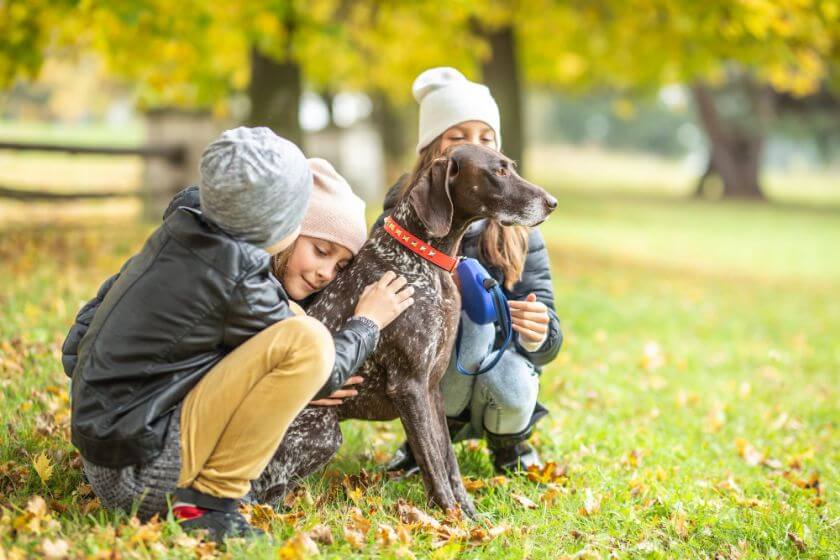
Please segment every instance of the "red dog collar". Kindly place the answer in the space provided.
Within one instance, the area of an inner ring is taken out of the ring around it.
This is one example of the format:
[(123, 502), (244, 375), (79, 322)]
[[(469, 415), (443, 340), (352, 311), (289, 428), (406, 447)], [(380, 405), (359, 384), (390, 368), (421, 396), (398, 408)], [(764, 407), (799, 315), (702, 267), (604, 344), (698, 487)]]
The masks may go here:
[(385, 231), (394, 238), (401, 244), (424, 259), (451, 273), (456, 267), (459, 260), (439, 251), (427, 243), (414, 236), (397, 223), (390, 216), (385, 218), (384, 227)]

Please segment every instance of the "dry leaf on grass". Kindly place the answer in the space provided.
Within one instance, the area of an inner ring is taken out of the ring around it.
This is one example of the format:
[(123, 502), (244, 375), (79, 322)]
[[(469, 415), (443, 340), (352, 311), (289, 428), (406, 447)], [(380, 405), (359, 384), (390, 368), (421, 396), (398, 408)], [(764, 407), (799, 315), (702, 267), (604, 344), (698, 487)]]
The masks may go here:
[(33, 463), (34, 468), (39, 477), (44, 484), (49, 480), (53, 473), (54, 468), (48, 456), (42, 452), (34, 458)]
[(541, 468), (535, 465), (528, 467), (527, 477), (532, 482), (545, 484), (555, 482), (564, 482), (567, 478), (568, 468), (564, 465), (561, 466), (554, 462), (550, 461)]
[(359, 531), (350, 526), (345, 526), (343, 529), (343, 535), (346, 542), (353, 548), (359, 550), (365, 547), (365, 535)]
[(792, 532), (788, 531), (787, 536), (789, 539), (795, 546), (799, 551), (804, 553), (806, 551), (807, 547), (805, 543), (799, 536)]
[(67, 557), (69, 554), (69, 544), (64, 539), (58, 539), (52, 540), (46, 537), (41, 543), (40, 548), (44, 558), (51, 559), (58, 559)]
[(277, 558), (280, 560), (302, 560), (311, 556), (318, 555), (319, 551), (317, 544), (311, 539), (307, 533), (299, 533), (286, 541), (277, 551)]
[(334, 541), (331, 529), (326, 524), (318, 524), (311, 528), (308, 533), (311, 538), (315, 541), (322, 544), (329, 545), (333, 544)]
[(484, 481), (479, 479), (473, 479), (469, 477), (463, 477), (463, 483), (466, 490), (471, 493), (474, 493), (481, 489), (483, 489), (486, 485)]
[(398, 515), (402, 523), (409, 525), (415, 525), (426, 528), (439, 529), (441, 526), (440, 522), (426, 513), (414, 506), (405, 502), (404, 500), (400, 499), (397, 506)]
[(591, 489), (587, 488), (585, 494), (584, 503), (579, 511), (581, 515), (589, 516), (599, 512), (601, 505), (601, 496), (595, 494)]
[(538, 505), (525, 496), (520, 494), (514, 493), (510, 493), (511, 497), (522, 506), (528, 509), (537, 509)]

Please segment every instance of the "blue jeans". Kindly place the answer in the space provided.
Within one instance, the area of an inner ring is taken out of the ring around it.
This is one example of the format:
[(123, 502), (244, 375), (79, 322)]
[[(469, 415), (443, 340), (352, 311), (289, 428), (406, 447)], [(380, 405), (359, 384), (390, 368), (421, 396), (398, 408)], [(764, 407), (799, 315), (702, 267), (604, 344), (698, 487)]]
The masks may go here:
[[(499, 362), (489, 372), (476, 376), (465, 376), (456, 370), (454, 349), (449, 365), (441, 383), (446, 415), (450, 417), (458, 416), (469, 406), (471, 423), (460, 431), (452, 440), (482, 437), (485, 430), (495, 434), (515, 434), (521, 432), (528, 426), (537, 400), (539, 388), (539, 376), (530, 362), (510, 346)], [(475, 323), (462, 311), (461, 318), (461, 364), (469, 371), (475, 371), (481, 362), (489, 359), (495, 337), (495, 328), (493, 324), (481, 325)]]

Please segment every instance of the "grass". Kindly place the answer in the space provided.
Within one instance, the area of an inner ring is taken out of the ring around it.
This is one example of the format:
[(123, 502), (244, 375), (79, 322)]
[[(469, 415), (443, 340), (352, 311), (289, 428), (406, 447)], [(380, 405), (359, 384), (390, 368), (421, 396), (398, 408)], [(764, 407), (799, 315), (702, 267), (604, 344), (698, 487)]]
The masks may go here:
[[(543, 487), (521, 478), (495, 482), (484, 445), (458, 446), (464, 475), (487, 484), (474, 494), (484, 527), (509, 527), (492, 541), (475, 545), (456, 538), (436, 549), (434, 531), (413, 529), (410, 545), (392, 544), (379, 523), (400, 527), (395, 505), (401, 499), (421, 507), (425, 497), (419, 479), (389, 483), (378, 478), (380, 466), (403, 436), (398, 424), (349, 423), (344, 427), (347, 443), (325, 473), (311, 477), (287, 514), (255, 512), (275, 532), (277, 544), (237, 544), (227, 552), (234, 557), (300, 558), (300, 540), (285, 541), (321, 523), (331, 528), (335, 543), (319, 547), (325, 558), (396, 558), (414, 556), (440, 558), (528, 558), (589, 557), (760, 558), (787, 557), (838, 558), (840, 551), (838, 408), (840, 289), (840, 220), (837, 212), (760, 205), (693, 203), (559, 193), (561, 207), (543, 228), (551, 253), (558, 309), (567, 337), (561, 356), (543, 373), (541, 399), (552, 410), (535, 437), (543, 457), (565, 467), (565, 474)], [(0, 544), (6, 557), (27, 557), (50, 553), (82, 556), (192, 557), (217, 553), (183, 536), (172, 522), (140, 526), (99, 508), (80, 476), (77, 456), (67, 440), (66, 380), (60, 368), (60, 344), (77, 308), (141, 243), (151, 226), (112, 222), (85, 225), (71, 219), (49, 225), (17, 223), (0, 231), (0, 408), (5, 428), (0, 435)], [(343, 535), (345, 526), (366, 528), (353, 518), (353, 507), (373, 524), (357, 550)], [(374, 474), (341, 481), (344, 474), (363, 470)], [(529, 510), (515, 496), (529, 498), (538, 507)]]

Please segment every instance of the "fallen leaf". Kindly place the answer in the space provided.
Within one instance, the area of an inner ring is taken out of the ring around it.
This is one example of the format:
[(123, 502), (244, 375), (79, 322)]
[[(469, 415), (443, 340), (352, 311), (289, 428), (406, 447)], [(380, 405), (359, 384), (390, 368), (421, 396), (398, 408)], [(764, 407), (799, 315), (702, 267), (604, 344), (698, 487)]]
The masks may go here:
[(679, 537), (683, 539), (687, 538), (688, 534), (688, 520), (686, 514), (681, 510), (677, 510), (672, 514), (671, 519), (671, 523), (675, 531)]
[(315, 541), (322, 544), (329, 545), (333, 544), (334, 541), (331, 529), (326, 524), (318, 524), (311, 528), (308, 533), (311, 538)]
[(58, 559), (67, 557), (69, 553), (69, 545), (66, 540), (60, 539), (52, 540), (46, 537), (41, 543), (40, 548), (45, 558), (52, 559)]
[(601, 497), (595, 494), (591, 489), (587, 488), (585, 494), (584, 504), (580, 509), (580, 514), (589, 516), (599, 512), (601, 505)]
[(42, 452), (35, 457), (33, 464), (35, 470), (44, 485), (49, 480), (53, 473), (54, 468), (48, 456)]
[(358, 550), (364, 548), (365, 542), (365, 535), (359, 531), (349, 526), (345, 526), (343, 529), (343, 533), (345, 541), (353, 548)]
[(286, 541), (277, 551), (277, 558), (280, 560), (301, 560), (319, 554), (319, 550), (317, 544), (311, 539), (307, 533), (299, 533)]
[(788, 531), (787, 536), (792, 542), (799, 551), (800, 552), (805, 552), (807, 548), (805, 543), (799, 536), (792, 532)]
[(537, 509), (538, 505), (525, 496), (520, 494), (514, 493), (510, 493), (511, 497), (522, 506), (528, 509)]
[(399, 500), (397, 507), (399, 517), (402, 523), (409, 525), (416, 525), (427, 528), (435, 529), (439, 529), (441, 526), (440, 522), (426, 513), (414, 506), (409, 504), (402, 500)]
[(463, 483), (466, 490), (471, 493), (474, 493), (486, 486), (483, 480), (478, 479), (474, 479), (467, 477), (463, 477)]
[(545, 484), (565, 480), (567, 476), (568, 469), (566, 465), (561, 466), (554, 462), (550, 461), (541, 467), (534, 465), (528, 467), (527, 477), (531, 481), (537, 483)]
[(399, 537), (393, 527), (386, 523), (380, 523), (377, 528), (376, 535), (377, 543), (385, 547), (389, 547), (398, 542)]
[(749, 466), (757, 466), (763, 462), (765, 458), (764, 454), (760, 452), (746, 440), (742, 438), (737, 438), (735, 442), (738, 453), (745, 461)]

